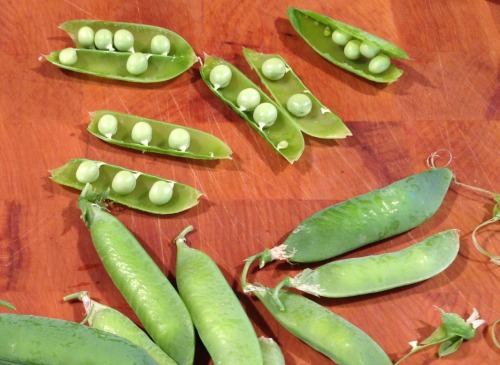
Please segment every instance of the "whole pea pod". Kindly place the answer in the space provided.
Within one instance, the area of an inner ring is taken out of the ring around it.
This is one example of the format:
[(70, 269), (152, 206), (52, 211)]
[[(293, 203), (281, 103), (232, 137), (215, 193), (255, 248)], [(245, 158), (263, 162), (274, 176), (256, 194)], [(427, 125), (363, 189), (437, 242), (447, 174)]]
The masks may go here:
[(263, 357), (263, 365), (285, 365), (285, 360), (282, 352), (278, 344), (271, 338), (261, 336), (259, 339), (259, 344), (260, 344)]
[(104, 331), (88, 327), (81, 324), (63, 320), (28, 315), (0, 314), (0, 364), (65, 365), (71, 364), (78, 365), (92, 364), (99, 365), (119, 364), (158, 365), (155, 361), (142, 349), (126, 339)]
[(387, 83), (395, 81), (404, 73), (398, 68), (391, 62), (391, 58), (400, 59), (408, 59), (406, 52), (394, 44), (360, 29), (325, 16), (316, 12), (289, 7), (286, 13), (292, 25), (297, 32), (313, 50), (332, 63), (348, 71), (375, 82)]
[(105, 210), (99, 203), (99, 195), (94, 192), (89, 184), (85, 186), (78, 201), (78, 205), (82, 212), (82, 217), (90, 232), (93, 243), (106, 271), (117, 288), (126, 300), (143, 325), (147, 332), (158, 346), (180, 365), (193, 364), (195, 340), (193, 324), (188, 311), (178, 293), (168, 279), (134, 236), (119, 220)]

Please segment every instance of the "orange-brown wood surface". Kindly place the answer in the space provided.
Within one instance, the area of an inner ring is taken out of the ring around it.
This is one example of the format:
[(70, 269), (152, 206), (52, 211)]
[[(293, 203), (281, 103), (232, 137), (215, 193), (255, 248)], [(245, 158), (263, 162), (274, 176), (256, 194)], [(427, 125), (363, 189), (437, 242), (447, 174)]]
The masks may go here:
[[(115, 205), (109, 210), (133, 232), (172, 282), (175, 278), (176, 249), (171, 240), (189, 224), (196, 230), (188, 236), (189, 244), (214, 258), (246, 309), (258, 334), (277, 339), (289, 365), (326, 364), (331, 361), (284, 330), (256, 299), (242, 293), (239, 280), (244, 259), (282, 242), (303, 219), (327, 206), (383, 186), (414, 173), (427, 169), (426, 157), (445, 148), (453, 157), (449, 166), (459, 181), (500, 194), (498, 143), (500, 136), (500, 3), (496, 0), (389, 1), (291, 0), (261, 1), (179, 1), (9, 0), (2, 5), (1, 28), (0, 169), (0, 298), (16, 304), (17, 312), (79, 321), (84, 317), (81, 304), (62, 302), (63, 295), (87, 289), (93, 298), (137, 319), (102, 267), (77, 206), (78, 191), (58, 185), (49, 179), (49, 171), (76, 157), (95, 159), (190, 184), (205, 194), (195, 208), (172, 216), (157, 216)], [(341, 141), (305, 137), (306, 147), (301, 159), (292, 165), (276, 153), (253, 129), (210, 91), (199, 75), (199, 64), (170, 82), (146, 85), (109, 80), (61, 70), (40, 57), (51, 51), (73, 45), (70, 39), (57, 25), (70, 19), (97, 19), (151, 24), (173, 30), (185, 38), (201, 58), (205, 54), (223, 57), (258, 82), (242, 55), (242, 47), (283, 55), (312, 92), (343, 119), (354, 135)], [(405, 364), (498, 364), (500, 354), (491, 337), (491, 326), (500, 316), (498, 268), (475, 249), (470, 235), (475, 227), (491, 217), (494, 204), (491, 197), (453, 184), (437, 214), (411, 231), (341, 256), (353, 257), (399, 250), (439, 231), (453, 228), (460, 229), (461, 245), (457, 260), (444, 272), (424, 282), (378, 294), (342, 299), (314, 299), (369, 333), (395, 361), (409, 350), (408, 341), (425, 339), (441, 322), (437, 307), (467, 317), (475, 307), (486, 321), (473, 340), (468, 341), (454, 354), (439, 360), (435, 346), (408, 359)], [(294, 31), (285, 14), (288, 5), (313, 10), (364, 29), (404, 48), (412, 59), (396, 63), (405, 73), (398, 81), (388, 85), (370, 82), (340, 69), (316, 54)], [(204, 162), (138, 152), (108, 145), (86, 132), (90, 111), (110, 109), (196, 128), (213, 134), (225, 141), (234, 152), (232, 161)], [(270, 264), (261, 271), (253, 270), (248, 279), (273, 286), (286, 275), (294, 274), (307, 265)], [(499, 253), (499, 223), (481, 231), (479, 237), (486, 248)], [(211, 359), (200, 343), (195, 364), (209, 364)], [(445, 152), (436, 162), (444, 165), (448, 159)]]

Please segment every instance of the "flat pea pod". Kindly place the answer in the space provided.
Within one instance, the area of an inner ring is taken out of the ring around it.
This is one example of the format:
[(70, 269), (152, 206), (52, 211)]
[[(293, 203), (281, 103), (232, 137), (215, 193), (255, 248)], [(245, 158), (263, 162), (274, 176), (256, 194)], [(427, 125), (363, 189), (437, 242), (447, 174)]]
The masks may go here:
[(175, 240), (177, 246), (176, 275), (177, 287), (180, 295), (189, 310), (195, 327), (204, 345), (212, 358), (214, 364), (223, 365), (254, 365), (263, 364), (262, 355), (258, 339), (254, 329), (238, 298), (213, 259), (203, 252), (187, 246), (184, 235), (192, 229), (190, 225)]
[(409, 57), (405, 51), (392, 43), (353, 26), (338, 21), (312, 11), (298, 9), (290, 6), (287, 10), (288, 17), (293, 27), (309, 46), (320, 55), (332, 63), (346, 70), (372, 81), (383, 83), (389, 83), (397, 80), (404, 72), (391, 63), (386, 70), (378, 73), (374, 73), (369, 70), (369, 60), (367, 57), (354, 60), (349, 59), (344, 53), (343, 47), (334, 43), (329, 35), (333, 30), (338, 30), (354, 39), (364, 42), (380, 49), (380, 53), (395, 59), (408, 59)]
[(450, 266), (457, 256), (460, 244), (458, 231), (453, 229), (434, 234), (420, 242), (399, 251), (335, 261), (325, 264), (313, 270), (306, 269), (293, 278), (285, 278), (277, 288), (284, 286), (291, 287), (318, 296), (333, 298), (347, 297), (379, 292), (423, 281), (440, 273)]
[(319, 304), (305, 297), (286, 290), (279, 291), (279, 300), (284, 304), (284, 311), (276, 303), (271, 289), (244, 284), (245, 291), (249, 291), (259, 299), (274, 318), (289, 332), (339, 365), (391, 365), (392, 363), (388, 356), (380, 346), (366, 333), (346, 320)]
[(92, 241), (106, 271), (114, 284), (123, 296), (155, 343), (168, 355), (180, 365), (192, 364), (194, 357), (195, 338), (193, 325), (188, 310), (174, 287), (132, 233), (115, 217), (104, 209), (99, 203), (100, 196), (92, 189), (90, 185), (86, 185), (79, 198), (78, 205), (82, 212), (81, 216), (89, 230)]
[(123, 338), (107, 332), (82, 325), (74, 322), (37, 316), (9, 314), (0, 314), (0, 364), (62, 365), (73, 364), (77, 365), (92, 364), (98, 365), (121, 364), (153, 365), (157, 364), (143, 349)]
[[(269, 91), (272, 96), (282, 107), (289, 115), (303, 133), (319, 138), (326, 138), (330, 139), (339, 138), (344, 138), (353, 134), (351, 132), (340, 118), (318, 100), (303, 83), (286, 61), (280, 55), (260, 53), (248, 48), (243, 48), (243, 54), (247, 61), (259, 76), (261, 81)], [(287, 108), (287, 102), (294, 94), (303, 94), (308, 96), (311, 101), (312, 105), (311, 111), (306, 115), (302, 117), (297, 117), (290, 113)], [(267, 60), (275, 58), (280, 59), (285, 63), (287, 71), (281, 79), (274, 81), (267, 78), (262, 71), (262, 66)]]
[[(155, 214), (174, 214), (188, 209), (198, 204), (198, 199), (203, 195), (198, 191), (190, 186), (156, 176), (130, 170), (119, 166), (111, 165), (101, 161), (96, 161), (79, 158), (69, 160), (66, 164), (55, 169), (51, 170), (51, 179), (60, 184), (81, 190), (85, 187), (86, 183), (91, 183), (93, 187), (101, 192), (109, 191), (108, 199), (128, 207)], [(168, 202), (162, 205), (157, 205), (149, 199), (149, 193), (154, 184), (159, 181), (165, 181), (173, 186), (172, 197)], [(111, 187), (115, 176), (122, 172), (132, 173), (136, 178), (136, 184), (131, 193), (125, 195), (114, 191)], [(91, 161), (98, 165), (99, 172), (96, 181), (79, 181), (76, 177), (78, 169), (81, 164)]]
[(263, 357), (263, 365), (285, 365), (285, 360), (282, 352), (279, 346), (272, 338), (269, 338), (262, 336), (259, 339), (259, 344), (260, 344)]
[[(208, 133), (199, 130), (178, 125), (109, 110), (100, 110), (95, 112), (91, 113), (91, 120), (87, 129), (90, 133), (104, 141), (118, 146), (130, 148), (146, 152), (150, 152), (194, 159), (204, 159), (208, 160), (223, 159), (231, 159), (232, 150), (222, 140)], [(189, 147), (183, 151), (177, 148), (172, 148), (169, 143), (169, 137), (176, 128), (181, 128), (188, 132), (190, 139)], [(132, 132), (135, 125), (140, 122), (145, 122), (151, 126), (152, 130), (152, 138), (147, 145), (135, 141), (132, 137)], [(99, 127), (101, 119), (106, 120), (110, 115), (116, 119), (116, 129), (113, 134), (104, 134), (100, 131)]]
[[(230, 63), (220, 58), (212, 56), (207, 56), (203, 65), (200, 70), (201, 76), (211, 90), (232, 109), (262, 136), (272, 147), (276, 151), (290, 163), (292, 163), (299, 159), (303, 152), (304, 148), (304, 140), (301, 132), (283, 109), (277, 104), (243, 73)], [(277, 113), (277, 118), (272, 125), (265, 127), (257, 123), (253, 118), (252, 112), (247, 113), (239, 108), (237, 100), (240, 92), (248, 87), (257, 90), (260, 95), (260, 103), (268, 103), (276, 107)], [(231, 71), (231, 80), (227, 86), (216, 88), (210, 81), (210, 71), (218, 65), (226, 65)]]

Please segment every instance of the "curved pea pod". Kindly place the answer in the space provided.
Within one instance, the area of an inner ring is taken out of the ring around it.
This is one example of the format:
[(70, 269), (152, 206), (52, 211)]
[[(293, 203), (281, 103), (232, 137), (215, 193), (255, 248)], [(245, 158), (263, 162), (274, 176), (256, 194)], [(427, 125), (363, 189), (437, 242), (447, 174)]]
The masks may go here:
[[(233, 65), (223, 59), (212, 56), (207, 56), (203, 65), (200, 70), (201, 76), (209, 88), (222, 100), (262, 136), (272, 147), (276, 151), (286, 159), (290, 164), (299, 159), (303, 152), (304, 148), (304, 140), (302, 134), (293, 121), (288, 116), (286, 112), (268, 96), (244, 74)], [(237, 99), (239, 92), (247, 88), (253, 88), (259, 93), (261, 103), (268, 103), (274, 105), (277, 110), (277, 118), (273, 125), (266, 127), (260, 126), (253, 118), (253, 114), (241, 110), (237, 103)], [(214, 67), (219, 65), (226, 65), (231, 70), (232, 76), (228, 85), (224, 87), (215, 87), (210, 80), (210, 73)]]
[[(76, 158), (69, 161), (64, 165), (55, 169), (51, 170), (51, 179), (57, 183), (77, 189), (82, 190), (88, 182), (92, 184), (93, 187), (101, 192), (109, 191), (107, 198), (112, 201), (116, 202), (128, 207), (155, 214), (174, 214), (188, 209), (198, 204), (198, 200), (202, 195), (199, 191), (189, 186), (171, 180), (167, 180), (160, 177), (126, 169), (122, 167), (108, 164), (100, 161), (95, 161), (86, 159)], [(122, 194), (114, 191), (112, 187), (114, 179), (120, 171), (130, 171), (135, 177), (136, 181), (134, 190), (128, 194)], [(156, 204), (149, 199), (149, 194), (154, 184), (159, 181), (165, 182), (172, 187), (172, 195), (169, 201), (160, 205)], [(85, 162), (95, 163), (98, 169), (98, 175), (93, 181), (78, 181), (77, 174), (79, 167)]]
[[(145, 152), (150, 152), (188, 158), (212, 160), (217, 159), (230, 159), (232, 151), (222, 140), (208, 133), (195, 129), (137, 116), (106, 110), (102, 110), (91, 113), (91, 121), (88, 127), (88, 131), (95, 136), (106, 142), (123, 147), (131, 148)], [(169, 145), (169, 137), (173, 131), (180, 128), (188, 133), (190, 141), (186, 149), (180, 148), (174, 148)], [(138, 122), (146, 122), (152, 129), (152, 137), (150, 141), (144, 142), (138, 142), (133, 139), (132, 134), (134, 127)], [(103, 134), (99, 129), (99, 122), (103, 116), (108, 116), (111, 115), (117, 119), (117, 128), (115, 134)]]
[[(330, 139), (339, 138), (344, 138), (353, 134), (351, 132), (339, 117), (321, 103), (309, 90), (295, 73), (286, 61), (280, 55), (260, 53), (248, 48), (244, 48), (243, 53), (247, 61), (260, 77), (261, 81), (269, 91), (273, 97), (282, 107), (294, 121), (302, 132), (317, 138), (326, 138)], [(290, 97), (296, 94), (305, 94), (310, 100), (312, 105), (309, 113), (305, 116), (297, 117), (287, 111), (287, 103)], [(264, 75), (262, 71), (262, 67), (265, 62), (274, 58), (281, 60), (286, 66), (286, 71), (283, 77), (277, 80), (271, 80)]]
[(259, 339), (259, 344), (260, 344), (263, 357), (263, 365), (285, 365), (285, 360), (282, 352), (279, 346), (272, 338), (268, 338), (261, 336)]
[(202, 341), (212, 358), (214, 364), (226, 365), (254, 365), (263, 364), (262, 354), (257, 336), (249, 319), (233, 290), (216, 264), (208, 255), (199, 250), (187, 247), (184, 235), (193, 228), (189, 227), (175, 239), (178, 251), (176, 263), (176, 278), (178, 290), (191, 315), (195, 327)]
[(397, 46), (385, 40), (360, 29), (325, 16), (316, 12), (289, 7), (287, 10), (288, 17), (293, 27), (306, 43), (320, 55), (332, 63), (346, 70), (372, 81), (383, 83), (389, 83), (395, 81), (403, 74), (402, 70), (397, 68), (392, 62), (386, 70), (380, 73), (373, 73), (369, 68), (370, 59), (363, 56), (355, 60), (351, 60), (345, 55), (343, 47), (337, 45), (332, 41), (331, 36), (332, 32), (337, 29), (348, 35), (354, 39), (380, 48), (380, 54), (396, 59), (407, 59), (409, 58), (406, 52)]
[(0, 364), (41, 364), (64, 365), (70, 364), (81, 365), (86, 364), (107, 365), (115, 363), (120, 364), (155, 365), (157, 364), (144, 350), (127, 340), (113, 334), (72, 322), (63, 320), (28, 315), (0, 314)]
[(83, 191), (78, 201), (78, 205), (82, 212), (81, 216), (88, 228), (96, 251), (113, 283), (123, 296), (155, 343), (176, 362), (181, 365), (193, 364), (195, 341), (195, 336), (192, 320), (185, 305), (174, 287), (132, 233), (115, 217), (106, 211), (99, 203), (99, 196), (88, 184)]

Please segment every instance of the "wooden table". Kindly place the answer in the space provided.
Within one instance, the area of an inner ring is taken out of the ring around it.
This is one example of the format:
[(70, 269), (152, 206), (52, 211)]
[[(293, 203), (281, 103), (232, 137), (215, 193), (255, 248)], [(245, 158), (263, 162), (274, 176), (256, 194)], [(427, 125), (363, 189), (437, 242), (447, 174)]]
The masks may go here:
[[(426, 159), (431, 153), (446, 148), (454, 157), (449, 165), (459, 181), (499, 193), (498, 143), (500, 136), (500, 4), (498, 0), (424, 1), (317, 1), (153, 1), (22, 1), (4, 3), (1, 21), (1, 114), (0, 287), (0, 298), (15, 303), (17, 312), (80, 321), (83, 317), (83, 307), (61, 301), (64, 295), (87, 289), (93, 298), (136, 318), (110, 280), (95, 251), (76, 204), (78, 192), (51, 182), (48, 171), (78, 157), (100, 160), (189, 184), (205, 193), (198, 206), (170, 217), (147, 214), (115, 205), (110, 209), (139, 239), (168, 277), (174, 282), (176, 250), (171, 240), (189, 224), (196, 229), (189, 237), (189, 244), (209, 254), (219, 265), (250, 316), (258, 334), (277, 339), (289, 365), (324, 364), (330, 361), (285, 331), (256, 299), (243, 294), (238, 283), (244, 258), (280, 243), (303, 219), (322, 208), (375, 189), (427, 168)], [(199, 74), (199, 64), (170, 82), (144, 85), (102, 79), (60, 70), (40, 56), (72, 44), (68, 36), (57, 27), (61, 22), (80, 18), (135, 22), (166, 27), (183, 36), (201, 58), (205, 53), (227, 59), (257, 82), (257, 77), (242, 57), (242, 46), (266, 53), (280, 53), (317, 97), (341, 117), (354, 135), (344, 140), (323, 140), (306, 137), (306, 148), (301, 159), (292, 165), (276, 154), (264, 140), (206, 87)], [(441, 322), (437, 307), (467, 317), (475, 307), (486, 321), (473, 340), (466, 342), (458, 352), (440, 361), (436, 348), (428, 349), (407, 360), (405, 364), (497, 364), (500, 356), (491, 339), (491, 324), (500, 317), (498, 269), (474, 248), (470, 233), (477, 225), (491, 217), (493, 202), (489, 196), (453, 185), (435, 217), (409, 232), (342, 256), (355, 257), (398, 250), (444, 229), (458, 228), (462, 237), (459, 258), (443, 273), (422, 283), (384, 293), (339, 300), (316, 300), (369, 333), (395, 361), (409, 350), (408, 341), (425, 339)], [(405, 73), (396, 83), (385, 85), (376, 84), (339, 69), (312, 51), (292, 28), (285, 14), (288, 5), (316, 11), (362, 28), (401, 46), (412, 58), (398, 63)], [(128, 150), (108, 145), (86, 132), (90, 111), (110, 109), (201, 129), (222, 138), (234, 151), (233, 159), (219, 162), (192, 161)], [(304, 267), (275, 264), (251, 273), (250, 279), (274, 286), (286, 274), (294, 274)], [(480, 238), (485, 247), (498, 253), (499, 224), (481, 231)], [(200, 344), (195, 364), (209, 364), (210, 358)], [(437, 162), (446, 163), (444, 154)]]

